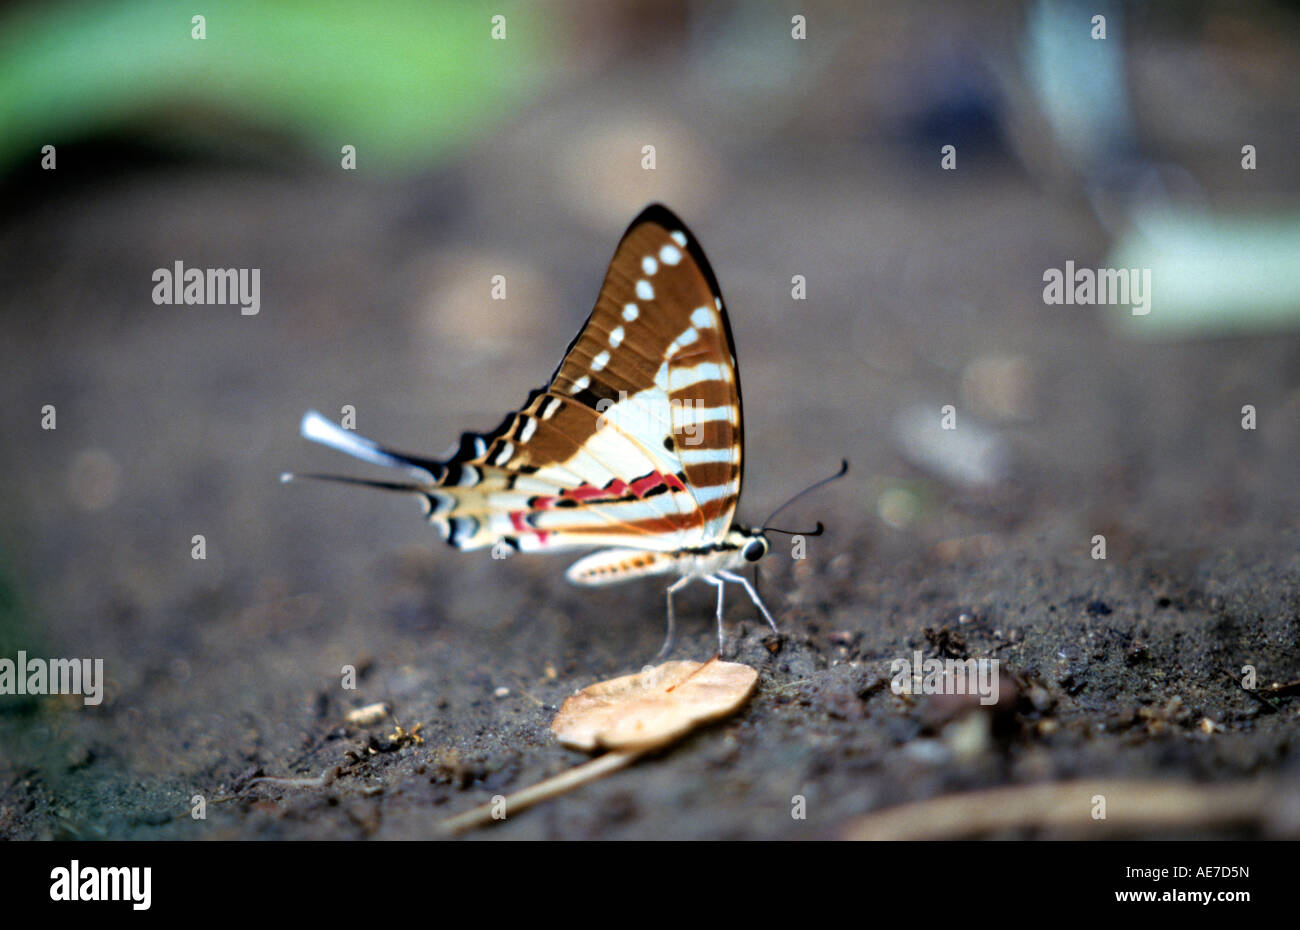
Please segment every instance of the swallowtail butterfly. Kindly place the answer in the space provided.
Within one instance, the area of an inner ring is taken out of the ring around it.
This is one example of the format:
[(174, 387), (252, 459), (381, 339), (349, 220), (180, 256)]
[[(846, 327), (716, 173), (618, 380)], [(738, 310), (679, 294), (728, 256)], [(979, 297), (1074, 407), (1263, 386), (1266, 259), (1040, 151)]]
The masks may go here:
[(301, 420), (301, 435), (369, 462), (407, 471), (414, 481), (392, 482), (316, 475), (308, 476), (419, 494), (429, 519), (448, 543), (464, 551), (502, 544), (527, 553), (605, 547), (576, 561), (565, 574), (571, 583), (601, 585), (654, 575), (677, 576), (667, 588), (668, 632), (661, 654), (671, 648), (674, 626), (672, 594), (696, 578), (717, 587), (718, 644), (723, 645), (723, 593), (727, 581), (742, 586), (774, 631), (777, 625), (749, 580), (733, 571), (761, 559), (771, 548), (765, 530), (732, 523), (741, 487), (743, 452), (741, 390), (729, 321), (715, 276), (697, 241), (670, 209), (652, 204), (631, 223), (615, 251), (594, 308), (548, 382), (489, 433), (465, 433), (449, 455), (438, 460), (394, 451), (342, 429), (312, 410)]

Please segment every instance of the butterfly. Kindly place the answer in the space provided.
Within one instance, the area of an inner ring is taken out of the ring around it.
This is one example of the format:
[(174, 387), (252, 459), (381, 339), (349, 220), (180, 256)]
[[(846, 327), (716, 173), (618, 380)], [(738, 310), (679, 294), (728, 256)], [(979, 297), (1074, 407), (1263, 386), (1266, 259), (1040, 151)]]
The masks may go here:
[(672, 595), (695, 579), (716, 586), (719, 652), (725, 644), (723, 624), (724, 587), (729, 582), (742, 586), (773, 631), (778, 627), (753, 584), (736, 570), (761, 560), (772, 549), (766, 528), (734, 523), (744, 464), (741, 388), (730, 324), (716, 278), (696, 239), (668, 208), (654, 203), (633, 220), (617, 246), (593, 309), (546, 385), (531, 392), (524, 404), (488, 433), (463, 432), (458, 444), (440, 460), (394, 451), (338, 426), (311, 410), (301, 420), (302, 436), (371, 463), (404, 470), (415, 480), (396, 482), (323, 475), (301, 476), (416, 493), (429, 519), (449, 544), (463, 550), (505, 545), (516, 551), (547, 553), (604, 546), (569, 566), (565, 577), (577, 585), (603, 585), (656, 575), (677, 576), (666, 589), (668, 630), (660, 656), (672, 649), (675, 623)]

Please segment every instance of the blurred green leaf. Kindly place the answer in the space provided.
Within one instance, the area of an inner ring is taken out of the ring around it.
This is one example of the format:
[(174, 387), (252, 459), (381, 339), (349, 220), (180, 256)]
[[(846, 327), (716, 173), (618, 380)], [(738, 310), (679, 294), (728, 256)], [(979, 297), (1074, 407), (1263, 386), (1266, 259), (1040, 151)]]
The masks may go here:
[[(359, 166), (397, 170), (426, 164), (467, 145), (520, 106), (540, 86), (546, 46), (546, 18), (515, 3), (384, 0), (362, 4), (337, 0), (210, 0), (185, 6), (168, 0), (135, 0), (128, 2), (35, 5), (8, 12), (0, 26), (0, 170), (23, 158), (38, 159), (40, 147), (110, 130), (207, 143), (231, 123), (252, 124), (296, 139), (324, 159), (337, 161), (342, 145), (357, 145)], [(191, 38), (191, 16), (206, 16), (206, 39)], [(506, 40), (492, 40), (492, 16), (506, 16)]]

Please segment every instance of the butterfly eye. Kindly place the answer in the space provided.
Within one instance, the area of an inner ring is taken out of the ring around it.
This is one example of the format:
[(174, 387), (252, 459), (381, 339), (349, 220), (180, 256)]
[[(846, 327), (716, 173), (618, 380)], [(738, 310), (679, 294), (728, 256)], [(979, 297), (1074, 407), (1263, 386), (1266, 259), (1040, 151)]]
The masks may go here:
[(766, 546), (763, 541), (759, 539), (755, 539), (746, 545), (743, 551), (743, 556), (747, 561), (756, 562), (760, 560), (766, 553)]

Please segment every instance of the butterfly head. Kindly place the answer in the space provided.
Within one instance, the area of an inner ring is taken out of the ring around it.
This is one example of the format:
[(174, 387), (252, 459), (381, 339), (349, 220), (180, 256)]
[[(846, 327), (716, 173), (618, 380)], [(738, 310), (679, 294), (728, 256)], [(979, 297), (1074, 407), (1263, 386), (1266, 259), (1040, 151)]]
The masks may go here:
[(771, 546), (770, 541), (762, 528), (749, 528), (741, 526), (733, 526), (728, 532), (723, 542), (724, 548), (734, 553), (733, 567), (742, 567), (759, 561), (770, 552)]

